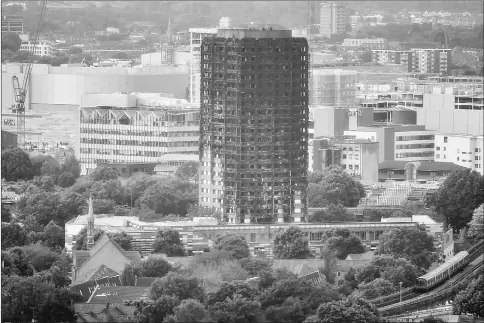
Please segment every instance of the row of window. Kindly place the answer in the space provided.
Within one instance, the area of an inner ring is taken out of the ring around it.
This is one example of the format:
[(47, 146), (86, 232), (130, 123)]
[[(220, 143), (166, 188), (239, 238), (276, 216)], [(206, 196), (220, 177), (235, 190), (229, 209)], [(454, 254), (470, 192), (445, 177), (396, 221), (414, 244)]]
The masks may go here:
[(145, 136), (152, 137), (156, 136), (163, 137), (176, 137), (195, 136), (199, 136), (201, 132), (197, 131), (168, 131), (170, 132), (162, 131), (155, 131), (133, 130), (122, 130), (100, 129), (89, 129), (81, 126), (80, 133), (83, 134), (90, 134), (113, 135), (136, 136)]
[(432, 151), (428, 152), (416, 152), (400, 153), (396, 153), (395, 156), (396, 158), (400, 158), (419, 157), (429, 157), (434, 156), (434, 152)]
[(173, 142), (153, 141), (122, 140), (99, 139), (93, 138), (81, 138), (80, 141), (81, 144), (88, 144), (111, 145), (121, 146), (154, 147), (181, 147), (198, 146), (199, 144), (198, 140), (196, 141), (177, 141)]
[(396, 141), (407, 141), (424, 140), (434, 140), (434, 135), (415, 135), (413, 136), (396, 136)]
[(161, 157), (164, 153), (165, 152), (157, 151), (144, 151), (122, 150), (99, 149), (81, 148), (81, 149), (81, 154), (85, 154), (88, 155), (92, 154), (112, 156), (127, 156), (150, 157)]
[(414, 144), (400, 145), (396, 145), (396, 149), (415, 149), (430, 148), (434, 148), (434, 144), (432, 143), (428, 143), (430, 144)]

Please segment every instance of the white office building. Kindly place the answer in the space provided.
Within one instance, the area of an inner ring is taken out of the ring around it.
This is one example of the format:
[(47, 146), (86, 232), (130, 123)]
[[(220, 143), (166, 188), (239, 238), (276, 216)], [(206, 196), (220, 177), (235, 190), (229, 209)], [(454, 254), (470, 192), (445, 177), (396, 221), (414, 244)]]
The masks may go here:
[(477, 136), (461, 134), (435, 134), (435, 162), (450, 162), (476, 171), (483, 175), (484, 175), (483, 166), (483, 151), (484, 149), (483, 136)]

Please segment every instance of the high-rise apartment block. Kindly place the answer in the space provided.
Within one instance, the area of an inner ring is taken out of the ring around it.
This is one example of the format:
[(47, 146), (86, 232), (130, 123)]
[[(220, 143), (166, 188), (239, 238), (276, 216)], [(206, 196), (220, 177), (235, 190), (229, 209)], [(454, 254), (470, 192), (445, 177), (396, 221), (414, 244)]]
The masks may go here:
[(220, 29), (215, 37), (203, 39), (201, 51), (201, 63), (200, 182), (200, 205), (216, 208), (232, 223), (271, 222), (275, 221), (282, 222), (292, 216), (295, 223), (301, 221), (307, 211), (306, 200), (308, 152), (308, 124), (309, 120), (308, 97), (308, 44), (305, 38), (293, 38), (290, 30), (265, 29)]
[(323, 106), (351, 106), (355, 105), (356, 89), (357, 71), (353, 70), (329, 69), (313, 69), (309, 86), (311, 87), (309, 101), (310, 105)]
[(347, 13), (346, 2), (342, 1), (324, 1), (321, 3), (320, 14), (320, 32), (322, 36), (330, 37), (333, 34), (337, 34), (344, 33), (346, 25), (347, 19)]
[(202, 41), (205, 37), (210, 37), (217, 33), (217, 28), (189, 28), (190, 38), (190, 56), (191, 58), (189, 64), (189, 88), (188, 99), (190, 103), (200, 103), (200, 49)]

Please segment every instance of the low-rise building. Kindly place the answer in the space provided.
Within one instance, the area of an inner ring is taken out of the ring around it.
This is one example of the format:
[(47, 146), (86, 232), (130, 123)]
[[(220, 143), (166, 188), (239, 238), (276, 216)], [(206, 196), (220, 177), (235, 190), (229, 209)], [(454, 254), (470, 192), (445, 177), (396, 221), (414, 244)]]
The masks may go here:
[(366, 139), (339, 139), (317, 138), (313, 140), (313, 171), (322, 171), (326, 168), (332, 165), (337, 165), (342, 166), (349, 175), (361, 180), (378, 181), (378, 142), (374, 142)]
[(4, 33), (9, 33), (7, 32), (18, 34), (24, 34), (24, 18), (21, 16), (2, 16), (1, 21), (1, 32)]
[(383, 38), (372, 38), (368, 39), (350, 38), (346, 38), (343, 42), (343, 47), (361, 47), (369, 49), (384, 49), (388, 47), (388, 40)]
[(199, 109), (192, 107), (184, 100), (173, 99), (160, 97), (160, 94), (87, 94), (83, 96), (82, 105), (80, 109), (79, 160), (84, 174), (102, 164), (117, 163), (157, 163), (164, 154), (190, 154), (198, 156), (199, 140)]
[(20, 45), (20, 50), (23, 51), (33, 52), (33, 55), (40, 56), (53, 56), (55, 52), (55, 50), (54, 46), (52, 42), (47, 40), (40, 40), (36, 42), (32, 41), (30, 41), (22, 42), (21, 47)]
[(388, 160), (379, 163), (379, 181), (383, 182), (386, 181), (408, 181), (431, 182), (442, 180), (449, 175), (452, 171), (465, 169), (466, 168), (450, 162), (410, 162), (402, 161)]
[(483, 175), (484, 175), (483, 164), (484, 151), (483, 136), (464, 135), (456, 134), (435, 134), (435, 162), (450, 162), (476, 171)]
[(369, 139), (373, 141), (379, 142), (379, 158), (380, 162), (389, 160), (402, 161), (433, 161), (434, 157), (434, 135), (435, 131), (426, 131), (424, 126), (416, 125), (386, 125), (384, 126), (360, 127), (356, 130), (345, 131), (344, 134), (357, 139)]

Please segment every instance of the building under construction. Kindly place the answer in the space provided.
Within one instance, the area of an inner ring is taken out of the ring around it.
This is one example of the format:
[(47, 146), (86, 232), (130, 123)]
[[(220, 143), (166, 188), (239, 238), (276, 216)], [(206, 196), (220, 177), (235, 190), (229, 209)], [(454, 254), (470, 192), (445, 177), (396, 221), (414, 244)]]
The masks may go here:
[(308, 97), (308, 86), (309, 60), (307, 39), (303, 38), (293, 38), (290, 30), (265, 29), (219, 29), (217, 34), (202, 41), (201, 54), (200, 191), (200, 205), (212, 207), (221, 212), (230, 223), (249, 223), (302, 221), (307, 209), (306, 202), (308, 151), (308, 124), (309, 120)]

